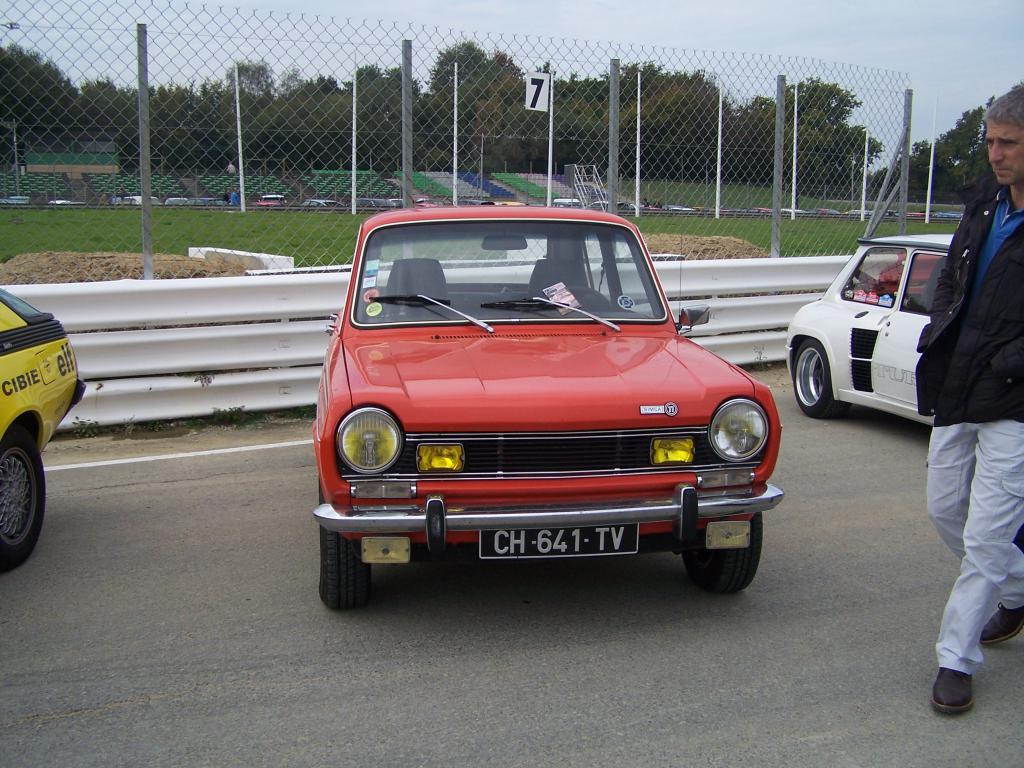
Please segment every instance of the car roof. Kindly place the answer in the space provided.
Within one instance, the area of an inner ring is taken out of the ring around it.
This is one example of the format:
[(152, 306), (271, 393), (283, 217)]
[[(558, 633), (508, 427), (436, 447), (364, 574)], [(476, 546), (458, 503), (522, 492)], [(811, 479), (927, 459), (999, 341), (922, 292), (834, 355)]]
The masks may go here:
[(632, 229), (633, 225), (619, 216), (601, 211), (581, 209), (505, 206), (481, 206), (420, 209), (400, 209), (377, 214), (366, 221), (365, 225), (371, 228), (397, 224), (445, 221), (473, 221), (496, 220), (543, 221), (547, 220), (564, 221), (581, 221), (616, 224)]
[(952, 234), (930, 234), (900, 235), (870, 238), (860, 238), (857, 242), (861, 245), (893, 245), (913, 248), (918, 247), (924, 247), (939, 248), (943, 250), (948, 250), (952, 239)]

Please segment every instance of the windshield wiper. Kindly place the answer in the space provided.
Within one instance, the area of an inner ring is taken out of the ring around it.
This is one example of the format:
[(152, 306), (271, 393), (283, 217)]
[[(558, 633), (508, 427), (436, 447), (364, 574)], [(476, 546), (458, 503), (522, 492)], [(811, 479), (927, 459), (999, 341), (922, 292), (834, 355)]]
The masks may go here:
[(489, 333), (494, 333), (493, 327), (482, 321), (458, 310), (451, 306), (450, 299), (439, 299), (421, 294), (416, 295), (379, 295), (374, 300), (383, 303), (403, 303), (427, 305), (435, 305), (447, 310), (483, 329)]
[(617, 324), (593, 314), (581, 308), (542, 297), (524, 297), (522, 298), (482, 303), (481, 308), (505, 309), (526, 308), (537, 308), (543, 306), (549, 306), (566, 309), (579, 313), (604, 325), (618, 332), (620, 328)]

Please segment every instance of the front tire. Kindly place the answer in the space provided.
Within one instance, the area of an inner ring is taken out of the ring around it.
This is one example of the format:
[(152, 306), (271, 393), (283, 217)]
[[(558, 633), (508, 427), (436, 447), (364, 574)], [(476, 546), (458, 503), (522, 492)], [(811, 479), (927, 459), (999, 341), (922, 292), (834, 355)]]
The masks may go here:
[(10, 427), (0, 442), (0, 571), (7, 571), (19, 565), (28, 558), (37, 543), (42, 527), (45, 508), (45, 483), (42, 460), (34, 440), (22, 426), (15, 424)]
[(324, 604), (330, 609), (347, 609), (364, 607), (369, 600), (371, 580), (371, 567), (362, 562), (357, 553), (355, 544), (337, 533), (320, 527), (320, 572), (319, 595)]
[(835, 418), (843, 415), (849, 410), (849, 404), (835, 400), (833, 393), (833, 384), (827, 355), (819, 342), (809, 338), (799, 346), (792, 372), (794, 391), (798, 406), (809, 417), (824, 419)]
[(745, 589), (752, 581), (757, 571), (762, 547), (763, 525), (761, 513), (756, 513), (751, 521), (750, 540), (749, 547), (741, 549), (683, 551), (682, 556), (687, 573), (691, 581), (706, 591), (719, 594), (731, 594)]

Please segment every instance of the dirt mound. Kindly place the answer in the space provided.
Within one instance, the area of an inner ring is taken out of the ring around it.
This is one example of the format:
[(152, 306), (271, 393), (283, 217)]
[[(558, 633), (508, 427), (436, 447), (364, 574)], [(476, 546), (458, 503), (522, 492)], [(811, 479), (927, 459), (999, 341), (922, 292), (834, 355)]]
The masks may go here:
[(760, 258), (769, 256), (767, 252), (747, 241), (729, 236), (699, 236), (679, 234), (663, 233), (659, 234), (645, 234), (644, 239), (651, 254), (677, 254), (686, 259), (702, 260), (707, 259)]
[[(89, 282), (123, 279), (143, 279), (143, 258), (141, 254), (105, 252), (98, 253), (42, 252), (17, 255), (0, 265), (0, 285), (52, 283)], [(174, 254), (153, 254), (153, 272), (155, 278), (181, 278), (238, 276), (245, 274), (245, 266), (239, 262), (219, 257), (196, 259)]]
[[(101, 252), (97, 253), (42, 252), (19, 254), (0, 265), (0, 285), (84, 282), (124, 279), (141, 279), (143, 275), (143, 257), (138, 253)], [(699, 236), (663, 233), (643, 235), (649, 249), (654, 254), (678, 254), (687, 260), (767, 257), (766, 252), (745, 240), (726, 236)], [(215, 256), (200, 260), (174, 254), (153, 254), (154, 278), (176, 278), (239, 276), (245, 274), (245, 265), (237, 261)]]

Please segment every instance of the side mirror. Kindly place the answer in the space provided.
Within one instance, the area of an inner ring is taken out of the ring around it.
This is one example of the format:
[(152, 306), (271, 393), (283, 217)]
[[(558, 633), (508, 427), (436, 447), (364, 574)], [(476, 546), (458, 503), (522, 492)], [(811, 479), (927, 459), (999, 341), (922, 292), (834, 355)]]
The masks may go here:
[(683, 308), (680, 312), (678, 321), (676, 325), (678, 331), (685, 332), (698, 325), (702, 325), (708, 323), (710, 319), (710, 306), (702, 304)]

